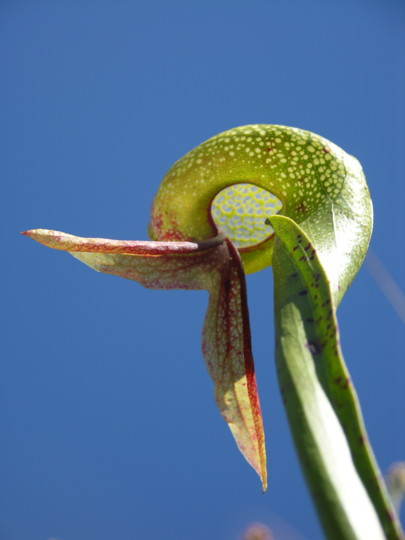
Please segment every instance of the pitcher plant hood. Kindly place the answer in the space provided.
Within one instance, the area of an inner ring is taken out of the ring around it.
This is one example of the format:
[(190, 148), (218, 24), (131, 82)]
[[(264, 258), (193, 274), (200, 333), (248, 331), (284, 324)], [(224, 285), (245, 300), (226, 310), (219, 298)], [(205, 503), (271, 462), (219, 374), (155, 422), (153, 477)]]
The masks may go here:
[(319, 136), (296, 128), (267, 125), (252, 125), (232, 129), (215, 136), (192, 150), (172, 166), (161, 183), (153, 202), (149, 227), (150, 241), (122, 241), (94, 238), (83, 238), (56, 231), (41, 229), (30, 230), (22, 233), (49, 247), (66, 251), (95, 270), (133, 280), (148, 288), (163, 289), (203, 289), (209, 291), (209, 301), (202, 334), (202, 350), (207, 369), (214, 383), (215, 401), (230, 429), (241, 452), (260, 476), (264, 491), (267, 485), (266, 459), (263, 427), (253, 363), (246, 292), (245, 273), (255, 272), (271, 264), (274, 244), (274, 232), (267, 218), (276, 213), (290, 218), (306, 232), (329, 277), (332, 296), (337, 304), (357, 272), (368, 245), (372, 224), (371, 212), (365, 213), (363, 208), (370, 206), (367, 188), (360, 164), (334, 144)]

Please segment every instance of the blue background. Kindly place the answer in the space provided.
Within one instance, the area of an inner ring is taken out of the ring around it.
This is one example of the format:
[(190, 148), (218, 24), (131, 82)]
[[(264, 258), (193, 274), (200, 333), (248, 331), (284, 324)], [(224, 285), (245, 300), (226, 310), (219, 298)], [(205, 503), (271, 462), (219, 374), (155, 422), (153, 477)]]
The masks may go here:
[[(371, 246), (404, 290), (405, 286), (404, 95), (404, 3), (393, 0), (224, 1), (186, 2), (103, 0), (0, 0), (0, 85), (2, 297), (0, 423), (0, 538), (6, 540), (100, 540), (121, 539), (231, 540), (239, 538), (248, 524), (256, 520), (271, 526), (277, 540), (316, 540), (322, 536), (296, 460), (278, 390), (273, 359), (272, 282), (271, 268), (248, 278), (253, 344), (266, 431), (269, 463), (269, 491), (263, 496), (258, 478), (237, 451), (229, 431), (215, 409), (211, 384), (200, 356), (200, 333), (207, 300), (205, 292), (151, 291), (121, 279), (95, 273), (66, 254), (46, 249), (17, 233), (38, 226), (80, 235), (124, 239), (145, 239), (151, 201), (167, 168), (187, 151), (214, 134), (237, 125), (263, 123), (291, 125), (319, 133), (359, 158), (365, 170), (375, 206), (375, 230)], [(360, 397), (369, 434), (382, 470), (405, 456), (404, 411), (404, 327), (364, 266), (339, 309), (343, 350)]]

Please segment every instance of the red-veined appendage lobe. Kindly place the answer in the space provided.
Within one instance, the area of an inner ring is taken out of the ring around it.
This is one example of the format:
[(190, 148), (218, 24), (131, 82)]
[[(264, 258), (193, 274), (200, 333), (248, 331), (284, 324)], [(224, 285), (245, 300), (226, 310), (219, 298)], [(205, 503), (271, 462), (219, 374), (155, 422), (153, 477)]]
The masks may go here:
[(214, 383), (215, 401), (221, 413), (231, 430), (239, 449), (261, 478), (264, 491), (267, 486), (267, 478), (264, 434), (253, 363), (244, 272), (238, 252), (229, 239), (221, 235), (206, 241), (198, 242), (121, 241), (95, 238), (83, 238), (56, 231), (37, 229), (22, 233), (44, 245), (56, 249), (67, 251), (87, 265), (100, 272), (116, 275), (136, 281), (147, 288), (164, 289), (206, 289), (209, 293), (209, 303), (203, 327), (203, 355), (209, 373)]

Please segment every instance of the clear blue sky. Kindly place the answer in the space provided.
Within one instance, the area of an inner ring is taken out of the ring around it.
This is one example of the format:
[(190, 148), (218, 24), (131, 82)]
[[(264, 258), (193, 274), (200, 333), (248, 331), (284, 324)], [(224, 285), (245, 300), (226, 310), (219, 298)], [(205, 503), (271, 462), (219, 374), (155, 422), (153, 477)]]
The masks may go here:
[[(250, 521), (261, 521), (272, 527), (278, 540), (319, 540), (322, 536), (295, 457), (276, 382), (273, 355), (272, 281), (270, 268), (247, 279), (258, 381), (266, 429), (269, 466), (269, 491), (263, 496), (258, 478), (237, 451), (229, 431), (214, 407), (212, 387), (200, 355), (200, 333), (207, 299), (205, 292), (154, 292), (122, 279), (95, 273), (66, 254), (48, 250), (17, 234), (22, 230), (39, 227), (61, 230), (79, 235), (145, 240), (151, 200), (167, 168), (187, 151), (214, 134), (237, 125), (261, 123), (293, 125), (321, 134), (357, 157), (363, 164), (375, 205), (375, 230), (371, 246), (404, 290), (405, 286), (404, 79), (404, 2), (393, 0), (224, 1), (0, 0), (0, 102), (2, 285), (0, 405), (0, 540), (137, 540), (236, 540)], [(362, 404), (369, 434), (382, 470), (405, 456), (404, 411), (404, 327), (364, 267), (339, 309), (343, 349)]]

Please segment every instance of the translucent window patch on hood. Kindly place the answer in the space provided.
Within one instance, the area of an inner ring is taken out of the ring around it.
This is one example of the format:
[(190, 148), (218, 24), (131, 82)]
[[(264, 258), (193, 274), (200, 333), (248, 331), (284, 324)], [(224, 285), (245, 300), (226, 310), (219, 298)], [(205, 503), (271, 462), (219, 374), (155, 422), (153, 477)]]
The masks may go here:
[(278, 213), (282, 206), (281, 201), (273, 194), (268, 191), (254, 185), (246, 183), (235, 184), (224, 189), (217, 194), (212, 203), (211, 210), (212, 217), (216, 225), (224, 231), (237, 248), (246, 248), (262, 242), (274, 233), (271, 226), (265, 223), (266, 218)]

